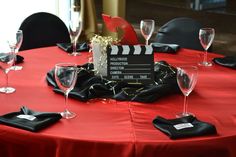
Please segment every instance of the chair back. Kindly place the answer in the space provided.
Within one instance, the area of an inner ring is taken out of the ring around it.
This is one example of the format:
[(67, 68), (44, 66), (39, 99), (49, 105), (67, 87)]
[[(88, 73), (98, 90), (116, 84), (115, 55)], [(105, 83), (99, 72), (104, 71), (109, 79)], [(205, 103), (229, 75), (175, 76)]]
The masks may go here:
[(56, 45), (56, 43), (69, 43), (70, 41), (70, 36), (67, 28), (63, 21), (58, 17), (55, 15), (49, 13), (43, 12), (39, 12), (31, 15), (26, 18), (21, 24), (20, 28), (23, 32), (23, 41), (20, 50), (24, 50), (43, 47), (52, 46)]
[(112, 32), (118, 32), (118, 29), (121, 29), (123, 34), (123, 35), (120, 42), (121, 44), (134, 45), (138, 44), (138, 38), (136, 33), (132, 25), (122, 18), (117, 16), (113, 17), (110, 16), (105, 14), (102, 14), (102, 17), (105, 24), (108, 30)]
[(191, 18), (183, 17), (179, 18), (176, 18), (171, 20), (162, 26), (159, 30), (157, 35), (155, 39), (156, 42), (171, 44), (177, 44), (181, 46), (182, 48), (186, 48), (198, 50), (203, 50), (199, 40), (199, 31), (202, 26), (200, 23), (195, 20)]

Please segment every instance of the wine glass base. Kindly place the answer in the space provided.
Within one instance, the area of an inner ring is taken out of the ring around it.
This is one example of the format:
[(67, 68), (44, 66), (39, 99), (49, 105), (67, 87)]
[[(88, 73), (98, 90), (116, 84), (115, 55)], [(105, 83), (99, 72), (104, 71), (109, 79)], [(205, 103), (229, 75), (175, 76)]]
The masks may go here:
[(82, 54), (79, 52), (73, 52), (68, 54), (71, 56), (78, 56)]
[(212, 66), (212, 63), (210, 62), (202, 62), (198, 64), (198, 65), (202, 66), (206, 66), (207, 67)]
[(15, 92), (16, 89), (11, 87), (1, 87), (0, 89), (0, 93), (7, 93), (7, 94)]
[(13, 66), (9, 69), (17, 71), (19, 70), (22, 70), (24, 68), (21, 66)]
[(76, 117), (76, 114), (73, 112), (66, 110), (65, 111), (60, 113), (62, 117), (66, 119), (70, 119)]
[(176, 116), (176, 118), (186, 117), (187, 116), (191, 116), (195, 117), (196, 116), (192, 113), (188, 112), (184, 113), (178, 113)]

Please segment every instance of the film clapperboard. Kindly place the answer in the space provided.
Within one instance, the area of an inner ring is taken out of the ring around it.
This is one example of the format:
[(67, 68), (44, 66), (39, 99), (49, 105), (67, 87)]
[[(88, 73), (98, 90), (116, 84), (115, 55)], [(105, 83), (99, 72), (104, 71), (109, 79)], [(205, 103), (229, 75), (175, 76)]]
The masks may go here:
[(109, 79), (117, 81), (125, 81), (129, 83), (153, 84), (154, 76), (154, 57), (153, 50), (152, 46), (148, 45), (143, 46), (139, 45), (112, 45), (107, 48), (107, 65), (108, 79)]

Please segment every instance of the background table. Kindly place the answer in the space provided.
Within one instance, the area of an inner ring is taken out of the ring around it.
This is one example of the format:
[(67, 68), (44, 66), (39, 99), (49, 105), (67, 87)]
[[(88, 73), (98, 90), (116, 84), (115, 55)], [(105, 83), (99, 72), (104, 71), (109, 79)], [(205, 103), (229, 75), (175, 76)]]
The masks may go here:
[[(236, 71), (217, 65), (213, 65), (213, 67), (199, 67), (199, 75), (197, 84), (195, 90), (190, 94), (189, 101), (189, 111), (194, 113), (200, 120), (212, 123), (216, 126), (218, 134), (216, 135), (198, 137), (175, 140), (171, 140), (152, 125), (152, 120), (158, 115), (167, 118), (174, 118), (176, 113), (182, 111), (183, 105), (183, 95), (179, 94), (171, 95), (149, 104), (133, 102), (97, 99), (86, 102), (82, 102), (70, 98), (68, 108), (72, 111), (76, 112), (78, 116), (74, 119), (69, 120), (61, 119), (58, 123), (36, 133), (31, 132), (3, 125), (0, 125), (0, 156), (5, 157), (75, 157), (79, 156), (84, 157), (104, 156), (111, 157), (139, 157), (143, 156), (147, 157), (151, 156), (166, 157), (181, 157), (185, 156), (192, 157), (236, 157), (236, 151)], [(64, 97), (53, 92), (51, 87), (48, 86), (45, 80), (46, 74), (56, 63), (63, 62), (72, 62), (80, 64), (86, 63), (88, 59), (88, 53), (84, 53), (80, 56), (74, 57), (68, 55), (57, 47), (49, 47), (20, 52), (19, 54), (24, 56), (23, 70), (19, 71), (11, 71), (9, 74), (9, 85), (16, 87), (16, 92), (12, 94), (0, 94), (0, 115), (10, 112), (18, 111), (22, 105), (34, 110), (41, 111), (58, 112), (64, 110)], [(184, 49), (182, 49), (176, 54), (155, 53), (155, 60), (165, 60), (169, 63), (175, 66), (185, 64), (196, 65), (202, 58), (202, 52)], [(1, 71), (0, 78), (0, 86), (4, 85), (4, 75)], [(210, 59), (219, 55), (209, 54)]]

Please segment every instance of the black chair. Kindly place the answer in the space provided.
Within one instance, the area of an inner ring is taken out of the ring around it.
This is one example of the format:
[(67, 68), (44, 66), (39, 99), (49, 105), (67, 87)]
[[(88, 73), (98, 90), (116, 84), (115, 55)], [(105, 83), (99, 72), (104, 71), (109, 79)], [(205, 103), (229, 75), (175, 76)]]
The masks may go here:
[(199, 50), (203, 50), (203, 49), (200, 43), (198, 36), (199, 31), (202, 27), (201, 23), (198, 22), (193, 19), (185, 17), (179, 17), (181, 18), (176, 18), (171, 20), (162, 26), (159, 30), (157, 35), (155, 39), (155, 42), (157, 42), (169, 44), (177, 44), (181, 46), (179, 47), (192, 49)]
[(21, 25), (19, 29), (23, 30), (23, 41), (20, 50), (24, 50), (43, 47), (52, 46), (56, 45), (56, 43), (70, 43), (70, 36), (67, 28), (63, 21), (58, 17), (52, 14), (44, 12), (39, 12), (31, 15), (24, 20)]

